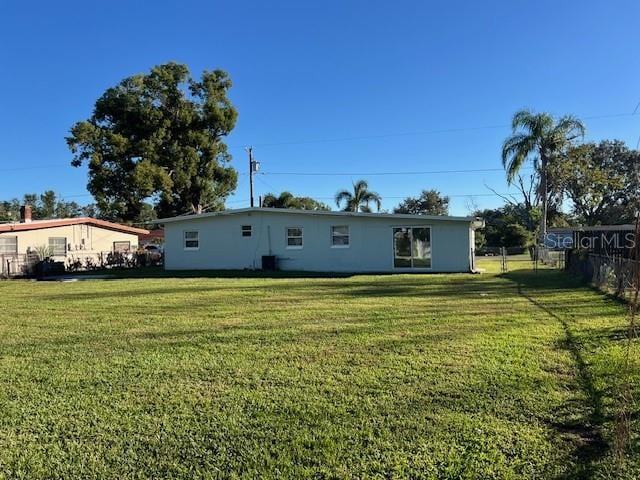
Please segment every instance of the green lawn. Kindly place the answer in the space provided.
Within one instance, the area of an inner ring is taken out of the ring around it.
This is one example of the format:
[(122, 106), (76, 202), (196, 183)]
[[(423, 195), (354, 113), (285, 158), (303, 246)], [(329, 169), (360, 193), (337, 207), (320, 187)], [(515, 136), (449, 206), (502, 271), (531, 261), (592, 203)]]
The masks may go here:
[(559, 271), (540, 271), (536, 273), (517, 271), (506, 275), (397, 275), (336, 278), (141, 278), (67, 283), (14, 281), (0, 283), (0, 478), (452, 478), (634, 478), (640, 474), (639, 452), (617, 467), (611, 453), (616, 373), (624, 343), (625, 307), (574, 282)]

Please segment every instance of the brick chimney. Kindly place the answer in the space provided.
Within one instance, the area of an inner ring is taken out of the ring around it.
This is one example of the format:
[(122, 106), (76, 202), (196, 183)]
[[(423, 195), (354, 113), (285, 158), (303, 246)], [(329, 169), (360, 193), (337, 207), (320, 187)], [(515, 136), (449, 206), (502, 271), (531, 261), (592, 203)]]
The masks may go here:
[(23, 223), (31, 223), (32, 221), (32, 207), (29, 205), (24, 205), (20, 207), (20, 222)]

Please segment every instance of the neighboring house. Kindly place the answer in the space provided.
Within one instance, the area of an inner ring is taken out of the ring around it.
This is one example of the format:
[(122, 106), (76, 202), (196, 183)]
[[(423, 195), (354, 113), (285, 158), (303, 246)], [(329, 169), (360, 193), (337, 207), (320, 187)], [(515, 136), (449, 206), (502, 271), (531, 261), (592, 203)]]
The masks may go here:
[(552, 250), (563, 250), (578, 249), (592, 253), (606, 255), (620, 255), (626, 257), (630, 256), (636, 244), (635, 233), (635, 225), (629, 224), (617, 225), (579, 226), (554, 228), (548, 229), (545, 246)]
[(133, 252), (138, 248), (138, 235), (149, 234), (148, 230), (141, 229), (88, 217), (44, 220), (32, 220), (30, 207), (21, 207), (21, 223), (12, 223), (0, 224), (0, 256), (8, 257), (35, 253), (38, 248), (48, 247), (55, 261), (71, 261), (75, 259), (85, 260), (91, 257), (97, 258), (99, 255), (110, 252)]
[(319, 211), (260, 208), (248, 208), (156, 220), (165, 227), (165, 268), (169, 270), (194, 269), (253, 269), (270, 267), (270, 259), (262, 256), (275, 256), (278, 268), (282, 270), (341, 272), (469, 272), (474, 270), (474, 229), (480, 227), (482, 222), (470, 217), (461, 217)]
[(160, 228), (149, 231), (147, 234), (139, 235), (139, 242), (141, 246), (154, 245), (162, 245), (164, 242), (164, 233), (163, 229)]

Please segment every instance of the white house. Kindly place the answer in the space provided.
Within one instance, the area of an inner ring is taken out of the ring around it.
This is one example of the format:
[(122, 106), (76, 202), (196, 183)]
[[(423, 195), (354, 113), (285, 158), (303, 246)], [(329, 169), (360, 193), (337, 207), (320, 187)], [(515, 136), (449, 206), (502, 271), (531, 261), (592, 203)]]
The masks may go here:
[(482, 225), (475, 219), (470, 217), (385, 214), (258, 208), (248, 208), (161, 219), (156, 222), (165, 226), (165, 268), (169, 270), (202, 269), (228, 269), (235, 270), (269, 268), (274, 256), (278, 269), (296, 271), (353, 272), (469, 272), (474, 270), (474, 229)]

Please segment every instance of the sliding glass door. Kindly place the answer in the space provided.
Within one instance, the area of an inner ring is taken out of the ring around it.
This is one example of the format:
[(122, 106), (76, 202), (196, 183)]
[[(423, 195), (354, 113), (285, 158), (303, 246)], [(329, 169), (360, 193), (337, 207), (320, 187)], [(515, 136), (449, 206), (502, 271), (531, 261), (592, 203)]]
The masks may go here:
[(430, 227), (393, 227), (394, 268), (431, 268), (431, 248)]

